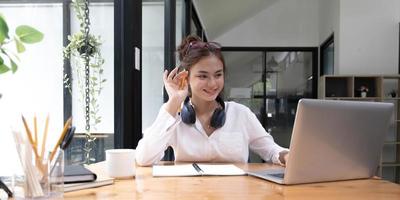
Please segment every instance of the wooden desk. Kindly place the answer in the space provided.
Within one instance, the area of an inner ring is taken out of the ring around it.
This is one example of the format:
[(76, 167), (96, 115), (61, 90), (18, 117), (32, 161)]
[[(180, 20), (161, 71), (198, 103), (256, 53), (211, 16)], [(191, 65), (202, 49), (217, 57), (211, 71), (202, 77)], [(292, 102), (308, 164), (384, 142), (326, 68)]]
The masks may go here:
[[(247, 176), (229, 176), (225, 177), (217, 176), (191, 177), (162, 177), (152, 178), (152, 167), (136, 167), (136, 179), (118, 180), (112, 185), (66, 193), (64, 195), (65, 199), (145, 199), (158, 199), (162, 200), (171, 199), (183, 199), (187, 200), (202, 199), (247, 199), (251, 200), (256, 199), (266, 199), (270, 200), (277, 199), (339, 199), (360, 199), (364, 200), (369, 199), (373, 200), (380, 199), (388, 200), (393, 199), (400, 200), (400, 185), (395, 184), (384, 180), (375, 179), (344, 181), (324, 183), (307, 184), (290, 186), (284, 186), (253, 177)], [(269, 168), (274, 166), (267, 164), (236, 164), (244, 170), (255, 170)]]

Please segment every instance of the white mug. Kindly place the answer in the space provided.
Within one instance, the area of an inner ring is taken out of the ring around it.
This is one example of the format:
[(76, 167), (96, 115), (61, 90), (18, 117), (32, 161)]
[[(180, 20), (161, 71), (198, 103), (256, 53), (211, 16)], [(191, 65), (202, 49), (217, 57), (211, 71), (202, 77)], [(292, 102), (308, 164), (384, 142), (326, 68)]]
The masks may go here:
[(106, 160), (107, 170), (108, 176), (116, 178), (129, 178), (135, 176), (135, 150), (133, 149), (109, 149), (111, 150), (106, 150)]

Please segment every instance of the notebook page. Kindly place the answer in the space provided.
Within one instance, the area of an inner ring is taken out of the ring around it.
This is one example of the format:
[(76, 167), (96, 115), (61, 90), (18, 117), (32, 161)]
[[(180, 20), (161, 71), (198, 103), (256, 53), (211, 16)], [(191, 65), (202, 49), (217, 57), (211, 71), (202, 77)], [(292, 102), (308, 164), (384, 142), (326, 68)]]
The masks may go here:
[(154, 165), (153, 168), (153, 176), (196, 176), (200, 175), (194, 168), (192, 165), (193, 164), (184, 164), (182, 165)]
[(203, 176), (204, 175), (245, 175), (246, 173), (246, 172), (232, 164), (215, 165), (203, 164), (198, 164), (198, 165), (204, 172)]

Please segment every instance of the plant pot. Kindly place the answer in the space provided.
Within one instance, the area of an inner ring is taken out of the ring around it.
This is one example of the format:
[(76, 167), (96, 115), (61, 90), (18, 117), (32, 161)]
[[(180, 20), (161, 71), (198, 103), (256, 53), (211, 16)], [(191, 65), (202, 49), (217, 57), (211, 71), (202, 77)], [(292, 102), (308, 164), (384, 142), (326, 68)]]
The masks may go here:
[(361, 97), (364, 98), (368, 97), (367, 96), (367, 92), (363, 91), (361, 93)]

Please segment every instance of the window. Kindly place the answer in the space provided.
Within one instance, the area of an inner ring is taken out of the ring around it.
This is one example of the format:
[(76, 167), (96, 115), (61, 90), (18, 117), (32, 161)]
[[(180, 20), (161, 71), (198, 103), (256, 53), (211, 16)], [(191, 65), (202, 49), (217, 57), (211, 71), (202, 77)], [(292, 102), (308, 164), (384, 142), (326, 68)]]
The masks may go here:
[(332, 34), (320, 47), (320, 76), (325, 75), (333, 75), (334, 73), (334, 35)]
[[(103, 65), (104, 72), (102, 78), (107, 80), (98, 98), (99, 108), (98, 116), (101, 116), (101, 122), (95, 127), (91, 126), (91, 132), (96, 138), (95, 147), (91, 153), (92, 158), (94, 158), (96, 162), (105, 160), (105, 150), (110, 149), (114, 147), (114, 64), (114, 4), (111, 2), (90, 2), (89, 8), (90, 18), (90, 33), (96, 36), (100, 36), (102, 44), (101, 47), (101, 54), (105, 61)], [(77, 127), (75, 137), (69, 148), (68, 148), (65, 156), (67, 162), (71, 163), (84, 162), (83, 146), (85, 141), (84, 131), (85, 133), (84, 102), (80, 97), (82, 95), (78, 88), (77, 80), (73, 82), (72, 101), (72, 108), (73, 124)], [(79, 31), (79, 23), (71, 6), (71, 35)], [(76, 74), (72, 76), (76, 79)]]
[[(13, 36), (16, 26), (24, 24), (29, 25), (41, 31), (44, 35), (43, 41), (32, 45), (26, 45), (26, 51), (19, 55), (20, 61), (19, 68), (15, 74), (9, 72), (0, 75), (0, 92), (3, 96), (0, 100), (0, 157), (11, 162), (3, 163), (0, 167), (2, 173), (12, 172), (19, 163), (13, 140), (10, 126), (14, 130), (25, 134), (21, 121), (21, 113), (27, 118), (30, 127), (33, 129), (33, 117), (36, 113), (38, 120), (38, 132), (42, 134), (46, 116), (49, 113), (50, 119), (48, 141), (55, 141), (58, 133), (62, 130), (63, 112), (63, 60), (62, 56), (63, 42), (63, 34), (62, 3), (43, 3), (39, 4), (29, 3), (0, 3), (1, 14), (5, 17), (9, 27), (9, 34)], [(53, 143), (47, 145), (54, 145)]]
[(163, 87), (162, 74), (164, 70), (164, 1), (160, 0), (161, 1), (143, 1), (142, 6), (142, 44), (143, 48), (142, 59), (142, 127), (142, 131), (151, 125), (157, 116), (159, 109), (163, 103)]
[[(81, 103), (75, 98), (78, 91), (73, 91), (72, 107), (64, 109), (64, 103), (69, 100), (64, 97), (63, 90), (64, 63), (63, 58), (63, 41), (69, 33), (64, 30), (64, 24), (70, 24), (72, 35), (79, 27), (72, 8), (70, 10), (70, 18), (66, 19), (65, 6), (70, 5), (70, 1), (52, 0), (36, 1), (37, 3), (30, 3), (26, 0), (0, 1), (0, 9), (8, 24), (10, 36), (14, 34), (16, 26), (25, 24), (34, 27), (44, 34), (43, 40), (39, 43), (31, 45), (26, 45), (26, 51), (19, 56), (20, 62), (18, 71), (14, 74), (9, 72), (0, 76), (0, 111), (0, 157), (16, 161), (0, 167), (2, 173), (12, 172), (19, 164), (16, 159), (11, 159), (17, 157), (10, 127), (25, 134), (21, 122), (21, 113), (27, 118), (29, 126), (33, 129), (33, 116), (37, 115), (39, 139), (44, 129), (45, 118), (49, 113), (50, 119), (47, 143), (47, 149), (52, 149), (63, 127), (64, 112), (72, 112), (75, 126), (77, 126), (76, 136), (65, 154), (67, 163), (81, 161), (76, 150), (82, 150), (82, 138), (78, 133), (84, 131), (83, 114), (79, 110)], [(91, 34), (100, 35), (103, 42), (101, 52), (104, 59), (104, 77), (107, 81), (99, 98), (100, 109), (99, 113), (102, 117), (102, 121), (94, 132), (97, 136), (96, 148), (92, 156), (98, 161), (104, 160), (104, 150), (114, 146), (114, 28), (114, 4), (112, 0), (104, 0), (100, 1), (90, 1)]]

